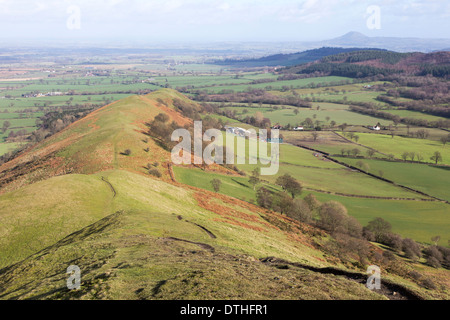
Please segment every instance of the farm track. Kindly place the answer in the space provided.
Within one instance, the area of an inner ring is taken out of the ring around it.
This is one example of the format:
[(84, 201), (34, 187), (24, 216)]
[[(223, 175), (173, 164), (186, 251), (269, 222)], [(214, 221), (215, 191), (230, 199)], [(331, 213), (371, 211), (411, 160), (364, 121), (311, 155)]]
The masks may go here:
[(210, 238), (215, 239), (217, 238), (213, 233), (206, 228), (196, 223), (190, 222), (188, 221), (186, 221), (195, 225), (206, 232)]
[[(207, 233), (210, 238), (215, 239), (218, 237), (209, 230), (203, 226), (199, 224), (186, 220), (184, 220), (184, 221), (192, 224), (198, 227)], [(183, 217), (180, 215), (178, 215), (178, 219), (181, 220), (183, 220)]]
[(198, 246), (203, 249), (210, 251), (212, 253), (216, 252), (215, 251), (214, 247), (213, 247), (210, 245), (204, 243), (191, 241), (183, 239), (172, 237), (167, 237), (166, 240), (170, 240), (182, 242), (193, 244)]

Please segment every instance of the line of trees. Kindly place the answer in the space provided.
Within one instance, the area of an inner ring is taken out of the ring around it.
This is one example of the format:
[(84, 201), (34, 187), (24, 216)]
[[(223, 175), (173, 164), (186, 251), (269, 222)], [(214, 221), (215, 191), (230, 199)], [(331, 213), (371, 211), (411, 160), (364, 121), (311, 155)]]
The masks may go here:
[(348, 77), (353, 78), (364, 78), (379, 75), (385, 76), (391, 74), (395, 73), (399, 73), (400, 71), (392, 69), (372, 67), (372, 66), (354, 64), (343, 62), (345, 63), (319, 63), (321, 62), (309, 65), (298, 71), (298, 73), (307, 73), (319, 72), (323, 73), (327, 75)]
[[(350, 105), (349, 110), (355, 112), (363, 114), (368, 115), (383, 119), (391, 120), (395, 123), (403, 123), (409, 125), (428, 127), (449, 128), (450, 126), (450, 120), (446, 120), (430, 121), (423, 119), (403, 117), (398, 116), (386, 111), (381, 110), (374, 108), (367, 108), (354, 105)], [(448, 112), (450, 117), (450, 111), (445, 111)]]
[(392, 232), (392, 225), (387, 221), (380, 217), (378, 217), (369, 222), (367, 226), (363, 228), (363, 236), (369, 241), (375, 241), (379, 243), (387, 245), (393, 249), (398, 251), (402, 251), (406, 257), (415, 261), (419, 260), (420, 258), (425, 257), (427, 262), (429, 265), (437, 268), (443, 266), (450, 267), (450, 249), (437, 245), (440, 239), (440, 236), (435, 236), (430, 239), (436, 244), (425, 248), (409, 238), (404, 238)]
[(226, 94), (216, 95), (200, 94), (194, 97), (195, 100), (205, 102), (224, 102), (247, 103), (263, 104), (280, 105), (288, 105), (298, 107), (309, 108), (312, 106), (310, 101), (307, 98), (303, 99), (294, 95), (283, 96), (279, 95), (273, 95), (269, 93), (264, 90), (258, 89), (252, 89), (251, 91), (247, 92), (232, 93)]

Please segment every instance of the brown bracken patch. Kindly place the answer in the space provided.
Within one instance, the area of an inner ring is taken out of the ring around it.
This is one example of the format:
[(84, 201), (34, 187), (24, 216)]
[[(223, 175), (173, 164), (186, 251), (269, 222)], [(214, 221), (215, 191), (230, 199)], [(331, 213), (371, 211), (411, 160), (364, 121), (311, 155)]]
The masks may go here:
[(154, 105), (155, 106), (164, 113), (168, 115), (172, 121), (174, 121), (179, 125), (183, 127), (187, 124), (192, 124), (192, 120), (188, 118), (183, 116), (178, 112), (175, 110), (155, 101), (148, 98), (144, 96), (139, 96), (139, 98)]

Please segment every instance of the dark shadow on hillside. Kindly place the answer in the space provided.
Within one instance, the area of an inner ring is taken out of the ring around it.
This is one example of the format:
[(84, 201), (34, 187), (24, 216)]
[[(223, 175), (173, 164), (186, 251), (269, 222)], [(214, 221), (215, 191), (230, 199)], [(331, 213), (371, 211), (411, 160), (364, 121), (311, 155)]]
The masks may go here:
[(231, 180), (236, 183), (246, 188), (251, 188), (249, 186), (236, 180), (233, 178)]
[(429, 165), (429, 167), (431, 167), (445, 170), (450, 171), (450, 166), (445, 166), (433, 165)]
[[(264, 264), (272, 266), (278, 269), (290, 269), (290, 267), (296, 267), (305, 269), (322, 274), (331, 274), (335, 276), (342, 276), (366, 286), (367, 275), (358, 272), (348, 271), (332, 267), (328, 267), (322, 268), (288, 261), (274, 257), (266, 257), (259, 260)], [(424, 300), (421, 296), (412, 290), (402, 285), (383, 278), (381, 285), (381, 289), (378, 293), (385, 295), (390, 300)]]

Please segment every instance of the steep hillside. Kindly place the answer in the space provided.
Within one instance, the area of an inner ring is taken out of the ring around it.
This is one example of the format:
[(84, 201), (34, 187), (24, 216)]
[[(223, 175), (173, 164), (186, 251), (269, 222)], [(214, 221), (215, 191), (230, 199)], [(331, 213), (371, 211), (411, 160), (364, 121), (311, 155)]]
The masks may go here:
[[(21, 186), (54, 176), (72, 173), (88, 174), (111, 169), (126, 169), (143, 173), (151, 155), (151, 160), (166, 163), (170, 160), (170, 154), (161, 148), (145, 134), (148, 130), (146, 123), (150, 121), (158, 114), (162, 112), (167, 114), (171, 121), (175, 121), (181, 126), (192, 121), (175, 111), (172, 104), (173, 99), (187, 99), (175, 91), (167, 89), (147, 96), (134, 96), (115, 102), (92, 113), (81, 120), (74, 123), (60, 132), (31, 148), (18, 157), (0, 167), (0, 184), (2, 193), (16, 189)], [(129, 148), (132, 152), (131, 157), (122, 153)], [(150, 152), (144, 151), (148, 147)], [(169, 178), (168, 173), (164, 177)]]
[[(344, 262), (325, 249), (335, 241), (323, 231), (244, 201), (221, 194), (187, 186), (175, 181), (171, 173), (170, 154), (148, 136), (146, 123), (162, 112), (181, 126), (192, 121), (176, 111), (175, 100), (181, 100), (195, 107), (195, 103), (173, 90), (166, 89), (144, 96), (135, 96), (116, 102), (93, 113), (33, 147), (0, 168), (0, 299), (309, 299), (401, 299), (448, 298), (448, 278), (445, 272), (424, 268), (422, 273), (440, 285), (432, 291), (425, 288), (417, 281), (399, 272), (399, 266), (386, 264), (383, 270), (383, 285), (380, 291), (371, 291), (365, 287), (367, 276), (356, 255), (352, 263)], [(71, 291), (66, 288), (67, 269), (72, 264), (81, 268), (81, 290)], [(149, 175), (145, 165), (157, 162), (162, 175), (160, 179)], [(380, 247), (372, 245), (371, 252), (381, 252)], [(412, 267), (405, 264), (404, 274)]]

